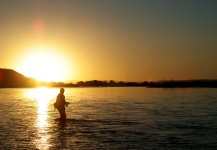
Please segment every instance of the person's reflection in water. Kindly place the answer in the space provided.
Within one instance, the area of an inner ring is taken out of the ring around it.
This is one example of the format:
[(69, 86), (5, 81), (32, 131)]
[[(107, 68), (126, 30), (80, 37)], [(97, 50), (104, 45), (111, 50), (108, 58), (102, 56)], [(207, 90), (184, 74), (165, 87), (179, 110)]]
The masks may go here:
[(64, 91), (66, 91), (62, 88), (60, 88), (60, 92), (57, 96), (56, 101), (54, 104), (54, 106), (59, 112), (60, 116), (60, 120), (65, 120), (66, 119), (65, 106), (68, 106), (69, 103), (65, 101)]

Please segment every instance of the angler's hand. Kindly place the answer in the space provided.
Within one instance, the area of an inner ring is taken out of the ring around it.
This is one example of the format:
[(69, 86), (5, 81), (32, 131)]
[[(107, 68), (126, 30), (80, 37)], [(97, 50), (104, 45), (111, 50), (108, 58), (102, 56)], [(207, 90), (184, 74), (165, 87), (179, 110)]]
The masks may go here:
[(69, 104), (69, 102), (66, 102), (65, 106), (66, 104), (66, 108)]

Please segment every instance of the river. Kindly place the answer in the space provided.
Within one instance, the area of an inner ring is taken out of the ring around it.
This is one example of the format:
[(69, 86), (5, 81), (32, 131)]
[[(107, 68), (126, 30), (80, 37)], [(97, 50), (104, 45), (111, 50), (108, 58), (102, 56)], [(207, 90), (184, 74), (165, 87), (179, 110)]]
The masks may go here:
[(60, 88), (42, 88), (6, 88), (0, 89), (0, 149), (35, 149), (39, 150), (54, 149), (141, 149), (213, 149), (217, 147), (217, 88), (178, 88), (172, 89), (136, 87), (110, 87), (88, 88), (65, 88), (65, 93), (66, 101), (70, 102), (69, 106), (66, 108), (67, 120), (63, 122), (54, 119), (59, 117), (58, 111), (54, 109), (53, 105)]

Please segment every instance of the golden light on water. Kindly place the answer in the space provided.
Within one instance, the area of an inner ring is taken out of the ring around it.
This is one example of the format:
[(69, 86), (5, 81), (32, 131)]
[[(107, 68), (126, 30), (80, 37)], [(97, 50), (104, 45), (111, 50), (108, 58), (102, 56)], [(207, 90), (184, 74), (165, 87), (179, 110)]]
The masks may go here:
[(48, 142), (51, 136), (52, 135), (48, 134), (49, 130), (49, 124), (48, 120), (49, 116), (48, 113), (48, 109), (49, 105), (54, 98), (55, 98), (56, 92), (55, 90), (52, 90), (48, 88), (40, 87), (42, 88), (36, 88), (29, 91), (28, 90), (27, 96), (32, 99), (35, 100), (36, 100), (37, 110), (37, 116), (36, 125), (35, 125), (38, 130), (37, 134), (36, 132), (37, 137), (35, 141), (36, 145), (38, 149), (49, 149), (50, 146), (49, 142)]
[(38, 121), (37, 123), (38, 127), (43, 127), (47, 126), (47, 120), (48, 114), (47, 116), (48, 107), (49, 97), (49, 93), (43, 91), (46, 91), (46, 88), (40, 88), (35, 92), (35, 96), (37, 96), (38, 108)]

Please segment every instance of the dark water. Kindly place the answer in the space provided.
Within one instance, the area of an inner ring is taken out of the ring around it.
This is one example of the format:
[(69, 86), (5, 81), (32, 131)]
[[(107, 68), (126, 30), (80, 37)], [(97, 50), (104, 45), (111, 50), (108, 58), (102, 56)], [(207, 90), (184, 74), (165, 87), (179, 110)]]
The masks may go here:
[(169, 89), (152, 89), (139, 87), (141, 88), (66, 88), (65, 97), (70, 103), (66, 110), (68, 119), (63, 122), (54, 119), (59, 117), (58, 113), (53, 107), (53, 102), (60, 89), (55, 88), (21, 89), (0, 89), (0, 149), (215, 149), (217, 146), (217, 89), (201, 88)]

